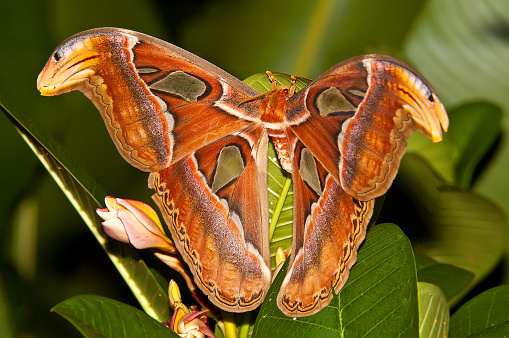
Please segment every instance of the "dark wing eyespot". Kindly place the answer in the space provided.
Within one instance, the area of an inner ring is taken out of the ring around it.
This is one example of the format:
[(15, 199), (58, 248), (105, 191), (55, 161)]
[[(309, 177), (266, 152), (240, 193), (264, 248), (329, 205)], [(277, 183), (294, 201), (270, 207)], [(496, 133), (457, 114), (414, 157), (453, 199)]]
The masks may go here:
[(55, 62), (58, 62), (61, 58), (62, 57), (58, 51), (53, 54), (53, 58)]

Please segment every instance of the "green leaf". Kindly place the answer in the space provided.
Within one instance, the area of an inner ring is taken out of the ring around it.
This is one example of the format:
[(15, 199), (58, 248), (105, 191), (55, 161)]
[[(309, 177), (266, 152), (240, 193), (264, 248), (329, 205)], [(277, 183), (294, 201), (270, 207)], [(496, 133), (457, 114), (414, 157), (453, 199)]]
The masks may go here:
[(428, 257), (418, 254), (415, 255), (417, 272), (419, 282), (425, 282), (439, 286), (448, 302), (449, 302), (469, 289), (474, 278), (474, 274), (464, 269), (448, 264), (439, 263)]
[(165, 291), (161, 288), (148, 268), (132, 246), (110, 239), (104, 232), (94, 209), (102, 206), (98, 201), (106, 196), (94, 181), (89, 177), (85, 171), (76, 166), (60, 145), (52, 138), (41, 130), (25, 115), (8, 109), (2, 103), (1, 110), (10, 120), (62, 190), (89, 228), (99, 243), (104, 249), (146, 312), (160, 320), (169, 320), (170, 316), (168, 301)]
[(448, 111), (450, 126), (448, 132), (444, 134), (444, 140), (438, 144), (430, 142), (425, 136), (419, 133), (412, 136), (409, 141), (407, 151), (418, 154), (427, 160), (431, 165), (448, 183), (463, 188), (470, 188), (473, 175), (476, 168), (500, 135), (501, 129), (502, 111), (499, 107), (488, 102), (477, 101), (467, 103)]
[(407, 154), (402, 160), (398, 177), (394, 183), (397, 187), (412, 204), (415, 209), (401, 208), (397, 211), (411, 213), (414, 224), (423, 235), (416, 237), (413, 241), (416, 251), (441, 263), (451, 264), (473, 273), (475, 277), (470, 286), (471, 288), (489, 273), (500, 260), (504, 251), (505, 239), (505, 218), (503, 212), (491, 201), (473, 192), (458, 190), (445, 186), (434, 174), (428, 163), (418, 156)]
[(367, 335), (376, 336), (400, 335), (405, 336), (417, 336), (418, 326), (417, 286), (413, 254), (409, 241), (398, 227), (392, 224), (381, 224), (373, 227), (368, 231), (365, 243), (361, 247), (358, 254), (358, 261), (351, 271), (349, 280), (339, 294), (334, 297), (330, 305), (314, 315), (301, 318), (288, 318), (278, 309), (275, 301), (286, 270), (286, 265), (281, 269), (271, 287), (259, 313), (252, 337), (287, 337), (290, 333), (295, 336), (318, 337), (354, 337)]
[(449, 338), (462, 337), (504, 337), (509, 335), (509, 285), (503, 285), (491, 289), (484, 292), (469, 301), (458, 309), (451, 318), (449, 333)]
[(443, 134), (443, 139), (441, 142), (435, 143), (421, 133), (418, 132), (409, 137), (406, 154), (414, 154), (419, 156), (426, 160), (433, 169), (433, 170), (439, 174), (440, 178), (451, 184), (455, 183), (455, 176), (453, 156), (453, 149), (450, 142), (448, 133)]
[(419, 337), (447, 337), (447, 333), (449, 324), (449, 310), (446, 299), (440, 287), (433, 284), (420, 282), (418, 284), (419, 310), (419, 322), (420, 324)]
[(505, 22), (502, 13), (509, 13), (509, 3), (504, 0), (477, 1), (473, 0), (450, 0), (446, 2), (435, 0), (427, 1), (426, 7), (412, 29), (404, 46), (404, 50), (414, 65), (423, 70), (423, 74), (433, 85), (443, 100), (449, 105), (454, 105), (475, 99), (485, 99), (496, 102), (507, 101), (507, 91), (508, 85), (505, 79), (509, 77), (509, 66), (506, 61), (509, 53), (509, 47), (504, 37)]
[[(507, 80), (509, 76), (509, 45), (507, 41), (507, 13), (509, 13), (509, 2), (505, 0), (452, 0), (446, 1), (432, 0), (427, 2), (427, 6), (409, 34), (404, 49), (414, 67), (421, 71), (435, 89), (448, 108), (475, 100), (485, 100), (493, 102), (507, 112), (509, 108), (509, 84)], [(497, 147), (497, 154), (484, 169), (480, 177), (475, 181), (475, 189), (497, 201), (508, 215), (509, 209), (507, 170), (509, 166), (509, 138), (504, 137)], [(463, 175), (461, 182), (468, 182), (468, 169)], [(503, 130), (509, 129), (509, 119), (505, 118)], [(499, 127), (493, 126), (492, 132), (495, 136), (499, 131)], [(489, 122), (485, 120), (481, 125), (488, 126)], [(455, 127), (451, 122), (451, 131)], [(489, 120), (494, 117), (484, 117)]]
[[(243, 82), (254, 88), (262, 93), (267, 92), (271, 90), (271, 83), (266, 73), (256, 73), (243, 80)], [(283, 85), (289, 87), (291, 83), (291, 74), (287, 74), (278, 72), (272, 72), (273, 77), (275, 78), (278, 86)], [(307, 78), (301, 77), (296, 77), (296, 92), (302, 89), (308, 84), (313, 80)]]
[(180, 337), (176, 333), (171, 330), (145, 313), (133, 307), (114, 300), (99, 296), (91, 295), (83, 295), (70, 298), (56, 305), (52, 310), (65, 318), (77, 328), (84, 337), (131, 337), (135, 338), (142, 337)]
[(505, 242), (503, 237), (505, 222), (502, 212), (491, 202), (483, 197), (473, 193), (446, 190), (442, 192), (442, 208), (435, 213), (437, 218), (435, 224), (436, 236), (426, 243), (420, 242), (425, 252), (431, 253), (433, 258), (438, 261), (456, 265), (474, 273), (477, 281), (490, 272), (502, 257)]
[(470, 187), (474, 171), (483, 157), (494, 143), (497, 138), (500, 134), (502, 117), (502, 112), (499, 107), (489, 103), (483, 102), (475, 102), (463, 105), (449, 112), (450, 125), (451, 127), (448, 134), (451, 144), (455, 149), (454, 159), (455, 181), (456, 185), (463, 188), (468, 188)]

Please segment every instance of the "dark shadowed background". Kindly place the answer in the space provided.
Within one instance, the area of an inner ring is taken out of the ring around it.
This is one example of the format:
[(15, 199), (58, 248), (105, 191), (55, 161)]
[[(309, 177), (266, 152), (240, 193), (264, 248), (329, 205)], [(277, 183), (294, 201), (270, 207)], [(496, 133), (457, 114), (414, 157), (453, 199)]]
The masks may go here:
[[(0, 98), (10, 109), (22, 111), (65, 146), (74, 159), (93, 176), (109, 195), (150, 201), (151, 192), (147, 187), (147, 175), (126, 164), (115, 149), (95, 108), (80, 92), (49, 98), (40, 97), (36, 87), (36, 78), (54, 48), (67, 37), (86, 29), (105, 26), (128, 28), (161, 38), (199, 55), (241, 79), (253, 74), (271, 70), (312, 78), (344, 59), (366, 53), (386, 53), (402, 59), (423, 74), (434, 87), (448, 110), (469, 101), (486, 100), (501, 107), (504, 114), (509, 107), (509, 2), (502, 0), (416, 0), (356, 0), (320, 1), (292, 0), (273, 1), (265, 0), (244, 2), (233, 0), (146, 1), (134, 0), (107, 0), (5, 1), (0, 7)], [(127, 287), (66, 198), (4, 115), (0, 119), (0, 307), (0, 336), (78, 336), (78, 332), (62, 318), (50, 312), (51, 307), (69, 297), (79, 294), (98, 294), (136, 305)], [(509, 177), (509, 146), (505, 131), (509, 123), (504, 116), (501, 135), (499, 129), (493, 130), (495, 142), (477, 167), (472, 182), (465, 184), (490, 199), (509, 213)], [(447, 181), (454, 182), (454, 170), (445, 162), (432, 164)]]

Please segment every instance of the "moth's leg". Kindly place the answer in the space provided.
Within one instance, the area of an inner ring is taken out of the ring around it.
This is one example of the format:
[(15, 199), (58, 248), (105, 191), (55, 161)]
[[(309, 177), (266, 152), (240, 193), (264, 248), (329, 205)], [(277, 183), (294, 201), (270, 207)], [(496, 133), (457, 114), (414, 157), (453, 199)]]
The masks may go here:
[(273, 76), (271, 71), (266, 71), (266, 74), (271, 82), (271, 91), (274, 91), (277, 87), (277, 82), (274, 76)]
[[(289, 97), (293, 96), (294, 92), (295, 94), (296, 84), (296, 77), (292, 75), (291, 78), (291, 80), (289, 88)], [(271, 92), (275, 90), (277, 87), (277, 82), (275, 78), (270, 71), (266, 71), (267, 77), (268, 75), (270, 82), (271, 80)]]
[(248, 98), (240, 102), (238, 105), (239, 106), (248, 102), (249, 102), (264, 98), (270, 95), (276, 91), (277, 89), (277, 82), (276, 80), (270, 71), (266, 71), (267, 77), (268, 75), (270, 82), (271, 80), (271, 88), (268, 92), (262, 93), (253, 97)]
[(291, 80), (289, 90), (289, 97), (292, 97), (295, 92), (296, 86), (296, 77), (292, 75), (291, 78)]

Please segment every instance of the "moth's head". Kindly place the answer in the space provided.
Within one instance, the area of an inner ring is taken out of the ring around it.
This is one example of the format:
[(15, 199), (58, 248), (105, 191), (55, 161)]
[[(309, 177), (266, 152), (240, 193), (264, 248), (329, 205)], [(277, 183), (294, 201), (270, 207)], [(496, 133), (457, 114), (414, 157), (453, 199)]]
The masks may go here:
[(70, 38), (63, 42), (52, 54), (37, 79), (37, 87), (43, 96), (50, 96), (57, 95), (77, 89), (92, 76), (93, 76), (95, 67), (100, 61), (100, 51), (95, 41), (97, 36), (81, 33)]

